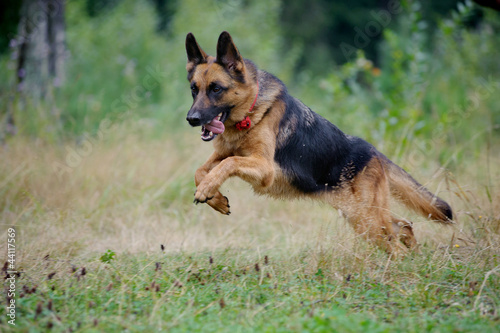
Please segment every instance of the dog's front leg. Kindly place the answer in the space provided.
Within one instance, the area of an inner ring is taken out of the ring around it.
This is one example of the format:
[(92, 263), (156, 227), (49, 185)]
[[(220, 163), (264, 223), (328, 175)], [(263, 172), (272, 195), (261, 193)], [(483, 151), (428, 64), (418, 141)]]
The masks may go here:
[(230, 177), (237, 176), (250, 183), (252, 186), (264, 188), (270, 186), (274, 179), (274, 169), (272, 164), (266, 159), (262, 157), (256, 156), (243, 157), (239, 156), (232, 156), (224, 159), (218, 164), (206, 175), (198, 186), (195, 195), (195, 202), (207, 202), (210, 204), (211, 200), (216, 199), (219, 187)]
[[(223, 157), (214, 152), (210, 157), (201, 167), (196, 170), (195, 175), (195, 185), (198, 187), (200, 183), (204, 180), (208, 173), (223, 160)], [(230, 209), (229, 202), (227, 197), (222, 195), (218, 190), (211, 199), (206, 201), (213, 209), (223, 214), (228, 215), (230, 214)], [(195, 203), (202, 202), (195, 199)]]

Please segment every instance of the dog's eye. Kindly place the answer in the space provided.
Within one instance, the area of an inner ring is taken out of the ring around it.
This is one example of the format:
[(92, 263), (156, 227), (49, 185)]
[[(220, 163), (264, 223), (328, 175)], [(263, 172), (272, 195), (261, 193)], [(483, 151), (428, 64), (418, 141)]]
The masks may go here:
[(221, 88), (218, 86), (214, 86), (212, 89), (213, 92), (217, 93), (221, 91)]
[(198, 94), (198, 90), (196, 86), (196, 85), (193, 84), (191, 87), (191, 90), (193, 98), (196, 98), (194, 97)]

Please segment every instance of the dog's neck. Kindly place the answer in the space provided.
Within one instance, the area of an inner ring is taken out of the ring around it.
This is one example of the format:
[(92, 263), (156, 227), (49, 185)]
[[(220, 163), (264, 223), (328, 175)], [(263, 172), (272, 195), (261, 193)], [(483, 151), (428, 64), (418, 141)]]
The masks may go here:
[[(246, 116), (243, 120), (235, 124), (235, 126), (238, 130), (243, 131), (241, 130), (249, 129), (251, 126), (251, 121), (249, 116)], [(257, 92), (255, 96), (254, 100), (248, 112), (249, 113), (253, 113), (253, 110), (257, 100), (259, 93), (259, 84), (257, 80)]]

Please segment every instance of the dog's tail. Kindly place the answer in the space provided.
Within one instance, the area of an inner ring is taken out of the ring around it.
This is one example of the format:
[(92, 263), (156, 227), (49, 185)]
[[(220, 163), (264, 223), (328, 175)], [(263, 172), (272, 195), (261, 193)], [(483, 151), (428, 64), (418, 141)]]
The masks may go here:
[(448, 203), (443, 200), (432, 193), (414, 179), (404, 170), (388, 159), (384, 157), (390, 187), (391, 195), (411, 209), (425, 217), (437, 222), (448, 224), (454, 223), (452, 210)]

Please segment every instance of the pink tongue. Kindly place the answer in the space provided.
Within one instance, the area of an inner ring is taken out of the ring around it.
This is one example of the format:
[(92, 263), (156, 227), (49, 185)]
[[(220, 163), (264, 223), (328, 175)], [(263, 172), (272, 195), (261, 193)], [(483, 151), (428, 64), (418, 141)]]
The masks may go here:
[(214, 118), (209, 124), (204, 125), (205, 128), (210, 131), (216, 134), (220, 134), (224, 132), (225, 128), (223, 123), (220, 121)]

